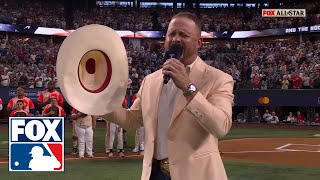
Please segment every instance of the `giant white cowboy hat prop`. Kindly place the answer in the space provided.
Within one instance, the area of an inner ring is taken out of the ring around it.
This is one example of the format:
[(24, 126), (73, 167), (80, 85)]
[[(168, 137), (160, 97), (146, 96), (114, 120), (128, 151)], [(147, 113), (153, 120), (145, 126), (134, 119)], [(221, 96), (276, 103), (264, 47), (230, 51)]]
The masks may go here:
[(84, 113), (92, 115), (104, 115), (120, 107), (124, 99), (127, 87), (128, 77), (128, 64), (126, 51), (123, 43), (119, 35), (112, 29), (106, 26), (93, 24), (82, 27), (71, 33), (63, 42), (59, 50), (56, 69), (59, 87), (66, 100), (71, 106)]

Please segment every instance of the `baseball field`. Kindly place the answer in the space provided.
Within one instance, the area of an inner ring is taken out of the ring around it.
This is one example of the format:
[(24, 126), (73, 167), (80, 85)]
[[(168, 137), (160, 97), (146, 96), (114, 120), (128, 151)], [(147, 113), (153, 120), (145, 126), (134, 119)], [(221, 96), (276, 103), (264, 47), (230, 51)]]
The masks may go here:
[[(320, 127), (313, 127), (286, 125), (253, 124), (234, 124), (228, 135), (219, 141), (219, 146), (228, 176), (230, 180), (308, 180), (320, 180), (320, 137), (316, 137), (316, 134), (320, 134)], [(136, 180), (140, 178), (143, 157), (136, 153), (131, 152), (134, 146), (134, 132), (127, 132), (127, 138), (128, 142), (125, 150), (126, 158), (118, 158), (117, 155), (113, 158), (108, 158), (104, 151), (105, 125), (100, 121), (94, 132), (94, 144), (95, 158), (82, 160), (78, 159), (77, 155), (70, 155), (72, 144), (71, 140), (72, 134), (70, 124), (66, 123), (65, 134), (65, 171), (56, 173), (40, 172), (8, 172), (8, 146), (7, 142), (8, 138), (8, 124), (0, 124), (0, 180), (57, 180), (55, 179), (64, 180), (108, 180)]]

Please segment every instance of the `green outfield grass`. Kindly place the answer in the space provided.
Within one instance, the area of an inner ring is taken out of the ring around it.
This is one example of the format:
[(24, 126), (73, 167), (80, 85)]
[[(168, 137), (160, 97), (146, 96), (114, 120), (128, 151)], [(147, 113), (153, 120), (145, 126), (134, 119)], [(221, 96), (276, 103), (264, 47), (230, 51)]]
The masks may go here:
[[(24, 179), (29, 180), (65, 180), (116, 180), (123, 180), (140, 179), (142, 162), (142, 159), (110, 160), (93, 160), (72, 161), (74, 162), (66, 161), (65, 172), (59, 173), (44, 173), (14, 172), (8, 173), (8, 165), (0, 164), (0, 180), (20, 180)], [(225, 165), (230, 180), (291, 180), (316, 180), (320, 179), (320, 168), (306, 168), (300, 167), (279, 165), (260, 163), (249, 163), (237, 161), (225, 161)], [(262, 137), (309, 137), (313, 134), (319, 134), (319, 130), (294, 130), (264, 129), (238, 128), (236, 129), (232, 129), (224, 139), (228, 139)], [(104, 146), (105, 129), (99, 128), (94, 131), (94, 148), (95, 152), (105, 152)], [(72, 134), (71, 129), (66, 129), (65, 136), (65, 152), (68, 153), (71, 151), (71, 140)], [(128, 132), (127, 135), (128, 144), (125, 151), (131, 151), (134, 145), (134, 132)], [(8, 150), (8, 145), (1, 143), (0, 146), (0, 155), (6, 155)], [(0, 141), (3, 142), (8, 140), (8, 133), (6, 132), (0, 131)]]
[[(58, 180), (109, 180), (136, 180), (140, 179), (141, 172), (142, 160), (136, 159), (131, 160), (110, 160), (106, 161), (102, 160), (92, 161), (88, 161), (66, 162), (66, 171), (61, 173), (35, 172), (37, 173), (29, 172), (7, 172), (7, 166), (0, 166), (0, 179), (5, 180)], [(290, 166), (256, 163), (249, 163), (233, 161), (225, 161), (225, 165), (229, 179), (230, 180), (318, 180), (320, 177), (320, 168), (305, 168)]]

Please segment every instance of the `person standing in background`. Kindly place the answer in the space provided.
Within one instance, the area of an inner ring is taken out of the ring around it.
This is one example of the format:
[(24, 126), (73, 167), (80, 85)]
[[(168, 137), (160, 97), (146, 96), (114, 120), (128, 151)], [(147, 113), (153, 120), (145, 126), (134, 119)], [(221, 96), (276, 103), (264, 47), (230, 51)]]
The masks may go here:
[(3, 102), (1, 98), (0, 99), (0, 111), (2, 111), (3, 107)]
[(76, 122), (75, 123), (75, 128), (78, 139), (78, 147), (79, 157), (80, 159), (84, 159), (84, 153), (86, 152), (88, 156), (88, 158), (93, 158), (93, 130), (95, 129), (96, 125), (96, 117), (91, 115), (88, 115), (78, 111), (79, 110), (73, 110), (74, 113), (69, 118)]
[[(114, 140), (117, 133), (118, 141), (118, 143), (117, 148), (119, 153), (119, 157), (124, 157), (124, 143), (123, 132), (124, 130), (116, 124), (114, 123), (108, 122), (106, 119), (106, 129), (105, 144), (106, 152), (110, 158), (113, 157), (113, 148)], [(124, 100), (121, 107), (126, 108), (126, 105), (127, 103), (125, 98)]]
[[(131, 151), (136, 153), (140, 151), (140, 155), (144, 155), (144, 129), (145, 128), (141, 127), (137, 129), (135, 135), (135, 148)], [(137, 93), (135, 94), (134, 95), (132, 99), (132, 104), (133, 104), (137, 97)]]
[(24, 110), (28, 112), (29, 113), (33, 113), (35, 107), (33, 101), (29, 98), (25, 96), (24, 88), (22, 87), (18, 87), (17, 90), (17, 96), (9, 100), (8, 107), (7, 105), (7, 110), (10, 112), (17, 109), (17, 105), (16, 104), (18, 100), (22, 100), (24, 104)]
[(17, 108), (10, 113), (10, 117), (28, 117), (30, 116), (29, 111), (28, 113), (25, 109), (24, 111), (24, 102), (22, 100), (18, 100), (16, 104)]
[(76, 121), (71, 119), (71, 117), (73, 114), (77, 114), (77, 110), (73, 108), (72, 107), (71, 116), (68, 118), (72, 120), (72, 150), (71, 154), (74, 155), (76, 155), (78, 152), (78, 138), (76, 130)]
[(51, 96), (50, 94), (50, 104), (49, 104), (45, 106), (43, 111), (42, 113), (44, 117), (65, 117), (66, 115), (65, 111), (64, 110), (61, 106), (59, 106), (58, 102), (58, 98), (56, 94), (52, 94)]
[(50, 96), (54, 94), (57, 98), (58, 104), (59, 106), (63, 107), (63, 101), (64, 103), (63, 97), (61, 93), (55, 89), (55, 83), (54, 81), (50, 81), (48, 84), (48, 88), (40, 93), (40, 94), (38, 98), (38, 105), (39, 107), (44, 109), (45, 106), (49, 104), (50, 104)]

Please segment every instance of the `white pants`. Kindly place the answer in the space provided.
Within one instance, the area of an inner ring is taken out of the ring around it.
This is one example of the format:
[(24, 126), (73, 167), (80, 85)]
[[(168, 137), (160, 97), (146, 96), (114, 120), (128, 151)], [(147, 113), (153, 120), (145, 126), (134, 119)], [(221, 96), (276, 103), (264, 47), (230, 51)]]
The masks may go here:
[(86, 152), (90, 157), (93, 153), (92, 154), (93, 142), (93, 131), (92, 126), (85, 128), (77, 125), (75, 126), (78, 138), (78, 146), (79, 156), (83, 156), (84, 154), (85, 149), (86, 151)]
[(119, 149), (123, 150), (123, 129), (116, 124), (112, 123), (106, 122), (109, 123), (109, 127), (107, 124), (107, 129), (108, 127), (106, 135), (106, 139), (108, 139), (108, 132), (109, 130), (109, 141), (110, 142), (106, 141), (108, 143), (106, 149), (111, 149), (112, 151), (113, 147), (114, 141), (116, 133), (117, 133), (118, 140), (118, 144), (117, 149)]
[(140, 150), (143, 151), (144, 151), (144, 127), (141, 127), (137, 129), (136, 132), (138, 134), (135, 134), (139, 137), (137, 137), (139, 142), (139, 145), (137, 142), (137, 146), (138, 145)]

